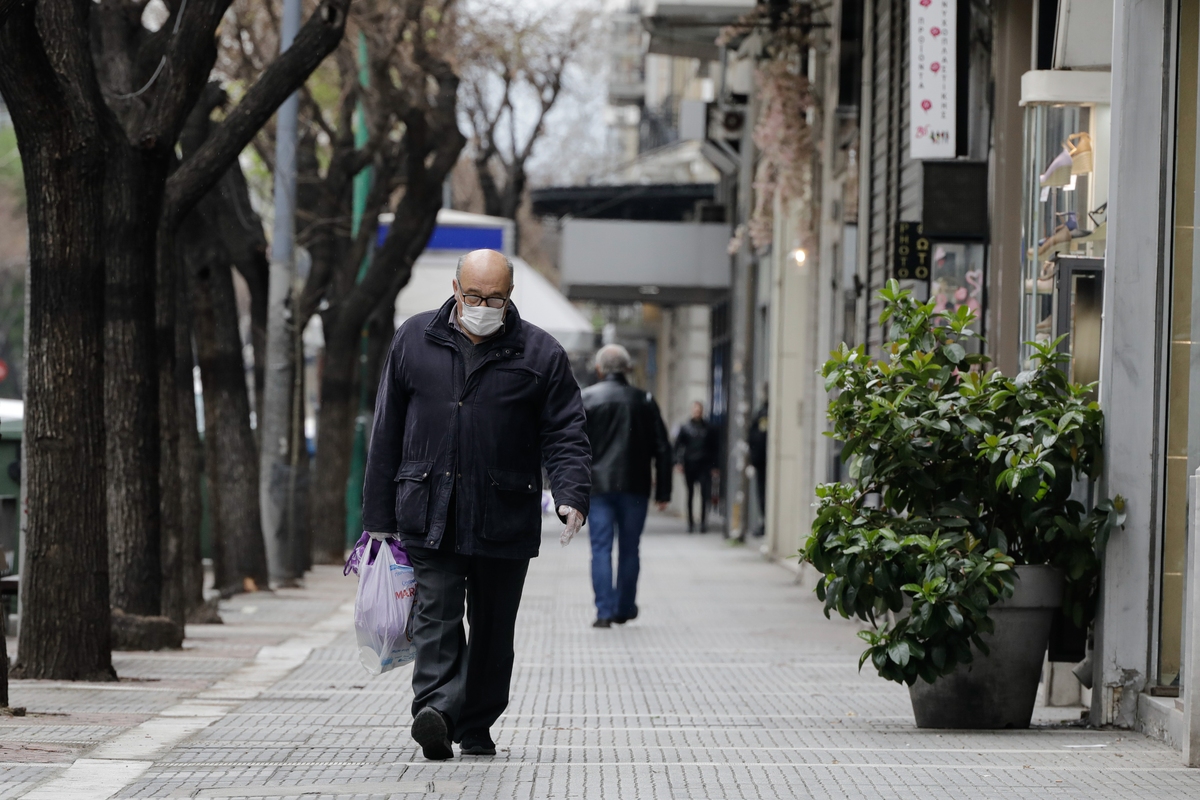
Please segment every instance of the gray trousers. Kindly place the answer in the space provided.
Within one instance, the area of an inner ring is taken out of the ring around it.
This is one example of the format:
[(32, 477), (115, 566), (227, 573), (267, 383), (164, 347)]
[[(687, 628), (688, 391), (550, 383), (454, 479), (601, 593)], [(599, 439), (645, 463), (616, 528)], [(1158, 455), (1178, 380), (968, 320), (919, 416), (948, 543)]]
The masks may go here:
[[(453, 741), (458, 742), (467, 731), (490, 728), (507, 707), (514, 660), (513, 648), (515, 624), (529, 560), (466, 556), (451, 552), (411, 547), (407, 549), (417, 584), (413, 633), (416, 650), (413, 678), (414, 701), (411, 708), (414, 716), (425, 707), (433, 707), (449, 718)], [(468, 640), (463, 627), (464, 605), (471, 636)]]

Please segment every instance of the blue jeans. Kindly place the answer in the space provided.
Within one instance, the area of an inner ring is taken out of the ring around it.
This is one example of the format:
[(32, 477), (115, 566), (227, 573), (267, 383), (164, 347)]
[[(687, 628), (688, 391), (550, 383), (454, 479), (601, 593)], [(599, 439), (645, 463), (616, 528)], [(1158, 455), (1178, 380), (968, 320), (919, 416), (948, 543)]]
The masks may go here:
[[(636, 587), (640, 568), (639, 545), (650, 498), (626, 492), (592, 494), (588, 522), (592, 554), (591, 569), (598, 619), (630, 618), (636, 615)], [(618, 560), (616, 586), (613, 580), (612, 553), (615, 534), (618, 544)]]

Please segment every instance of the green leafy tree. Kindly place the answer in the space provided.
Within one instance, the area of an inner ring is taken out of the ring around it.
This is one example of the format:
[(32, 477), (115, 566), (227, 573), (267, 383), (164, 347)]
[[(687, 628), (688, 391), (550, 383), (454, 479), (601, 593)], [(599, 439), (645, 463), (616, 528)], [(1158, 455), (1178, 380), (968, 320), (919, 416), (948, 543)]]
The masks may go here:
[(931, 682), (973, 659), (973, 650), (989, 652), (982, 635), (993, 632), (989, 606), (1012, 595), (1016, 581), (1014, 565), (1047, 564), (1062, 569), (1065, 579), (1064, 611), (1077, 627), (1087, 627), (1095, 612), (1101, 554), (1111, 529), (1122, 522), (1123, 499), (1105, 500), (1089, 508), (1081, 499), (1101, 470), (1103, 415), (1092, 396), (1094, 387), (1071, 383), (1062, 366), (1070, 358), (1058, 350), (1060, 341), (1033, 344), (1032, 368), (1011, 379), (985, 367), (989, 358), (972, 351), (974, 315), (964, 306), (950, 318), (936, 315), (933, 303), (919, 303), (893, 280), (879, 295), (886, 305), (880, 322), (892, 324), (884, 359), (870, 359), (863, 348), (839, 347), (822, 369), (828, 391), (837, 392), (828, 405), (833, 437), (841, 442), (850, 480), (817, 487), (818, 513), (801, 556), (823, 573), (816, 590), (826, 609), (870, 622), (873, 628), (859, 633), (869, 643), (859, 667), (869, 659), (884, 678), (911, 685), (918, 678)]

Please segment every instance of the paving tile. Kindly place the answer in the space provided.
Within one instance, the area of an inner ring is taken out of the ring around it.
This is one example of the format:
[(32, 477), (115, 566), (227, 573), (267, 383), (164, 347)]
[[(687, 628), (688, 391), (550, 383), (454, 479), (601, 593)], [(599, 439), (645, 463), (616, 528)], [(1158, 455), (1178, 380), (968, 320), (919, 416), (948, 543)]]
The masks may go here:
[[(906, 690), (857, 669), (859, 646), (854, 623), (825, 620), (815, 596), (788, 571), (763, 561), (752, 548), (727, 546), (717, 535), (689, 536), (672, 520), (653, 517), (644, 538), (639, 620), (607, 630), (593, 630), (586, 538), (563, 550), (551, 529), (529, 574), (516, 640), (517, 661), (509, 710), (494, 730), (498, 756), (426, 763), (409, 737), (410, 670), (371, 677), (360, 667), (348, 625), (295, 669), (156, 758), (152, 767), (114, 796), (122, 798), (246, 797), (399, 798), (642, 799), (905, 798), (914, 797), (1100, 799), (1200, 797), (1200, 771), (1183, 769), (1177, 751), (1133, 732), (1092, 730), (1064, 723), (1080, 710), (1039, 709), (1029, 731), (952, 732), (916, 730)], [(13, 692), (44, 716), (0, 722), (0, 754), (36, 742), (46, 758), (72, 759), (220, 680), (228, 684), (263, 644), (279, 644), (320, 622), (353, 597), (353, 582), (332, 568), (320, 568), (301, 589), (238, 597), (221, 607), (228, 625), (195, 627), (182, 653), (122, 654), (116, 662), (126, 681), (93, 692), (26, 681)], [(62, 763), (20, 763), (0, 757), (0, 799), (19, 796), (65, 767)]]

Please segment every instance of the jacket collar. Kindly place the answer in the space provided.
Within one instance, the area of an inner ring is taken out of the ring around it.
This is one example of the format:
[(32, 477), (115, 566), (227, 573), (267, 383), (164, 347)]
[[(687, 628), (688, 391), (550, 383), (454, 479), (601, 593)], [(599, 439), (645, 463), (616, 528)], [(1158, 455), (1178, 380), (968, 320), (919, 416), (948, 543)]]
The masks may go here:
[(604, 381), (610, 381), (618, 383), (622, 385), (628, 385), (628, 381), (626, 377), (623, 373), (610, 373), (604, 377)]

